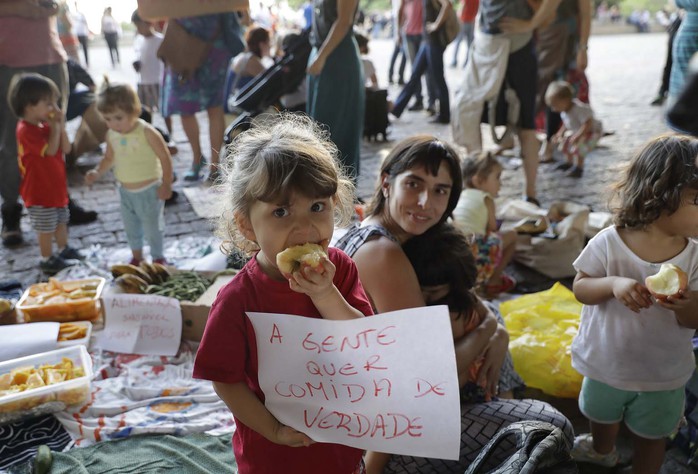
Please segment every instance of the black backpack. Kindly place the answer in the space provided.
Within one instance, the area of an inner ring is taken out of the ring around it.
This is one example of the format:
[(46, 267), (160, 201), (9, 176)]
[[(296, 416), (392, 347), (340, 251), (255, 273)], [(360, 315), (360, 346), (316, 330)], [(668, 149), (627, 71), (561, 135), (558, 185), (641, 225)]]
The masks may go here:
[[(576, 465), (571, 458), (570, 451), (572, 447), (570, 442), (561, 429), (549, 423), (540, 421), (524, 421), (511, 424), (501, 430), (492, 438), (465, 472), (465, 474), (531, 474), (573, 474), (578, 472)], [(488, 471), (484, 470), (490, 456), (497, 452), (503, 443), (514, 444), (516, 448), (516, 452), (494, 469)]]

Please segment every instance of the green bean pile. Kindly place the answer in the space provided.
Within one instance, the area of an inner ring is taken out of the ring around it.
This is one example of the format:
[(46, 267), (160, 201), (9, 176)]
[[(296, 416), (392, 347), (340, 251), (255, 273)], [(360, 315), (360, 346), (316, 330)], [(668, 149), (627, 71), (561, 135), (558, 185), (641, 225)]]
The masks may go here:
[(212, 283), (212, 281), (196, 272), (179, 272), (171, 275), (165, 282), (155, 285), (149, 285), (146, 290), (146, 294), (151, 294), (175, 298), (181, 301), (196, 301), (206, 290)]

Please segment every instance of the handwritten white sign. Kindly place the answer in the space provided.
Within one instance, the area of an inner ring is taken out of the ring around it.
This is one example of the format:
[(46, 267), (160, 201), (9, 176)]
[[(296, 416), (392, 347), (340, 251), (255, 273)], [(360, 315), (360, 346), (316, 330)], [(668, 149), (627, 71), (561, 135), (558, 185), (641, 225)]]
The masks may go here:
[(265, 395), (267, 408), (281, 422), (305, 433), (318, 442), (331, 442), (374, 451), (446, 459), (458, 459), (460, 440), (460, 409), (458, 380), (449, 314), (446, 305), (391, 312), (349, 321), (335, 321), (269, 313), (247, 313), (255, 329), (258, 352), (260, 385)]
[(177, 299), (153, 295), (117, 294), (103, 297), (105, 313), (105, 328), (97, 342), (102, 349), (118, 352), (148, 355), (176, 355), (180, 344), (182, 324), (181, 308)]

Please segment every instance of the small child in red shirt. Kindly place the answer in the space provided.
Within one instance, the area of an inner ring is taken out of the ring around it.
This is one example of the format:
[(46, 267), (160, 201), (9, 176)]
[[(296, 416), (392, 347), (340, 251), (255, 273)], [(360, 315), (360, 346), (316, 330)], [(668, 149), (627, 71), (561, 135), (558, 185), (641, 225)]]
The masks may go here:
[[(37, 232), (41, 256), (40, 269), (48, 274), (53, 274), (75, 263), (75, 259), (84, 259), (79, 252), (67, 245), (68, 235), (67, 226), (69, 218), (68, 199), (64, 154), (70, 151), (71, 147), (65, 128), (65, 117), (57, 102), (61, 96), (57, 87), (51, 79), (36, 73), (22, 73), (14, 76), (10, 85), (9, 102), (13, 111), (20, 119), (17, 124), (16, 133), (18, 148), (18, 163), (21, 176), (20, 194), (27, 209), (33, 229)], [(55, 239), (59, 252), (53, 253), (53, 243)]]

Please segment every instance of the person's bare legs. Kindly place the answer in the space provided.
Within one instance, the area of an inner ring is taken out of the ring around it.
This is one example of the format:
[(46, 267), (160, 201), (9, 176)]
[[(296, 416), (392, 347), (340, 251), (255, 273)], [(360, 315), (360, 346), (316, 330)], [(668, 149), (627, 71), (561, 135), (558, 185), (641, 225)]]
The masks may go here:
[(215, 107), (207, 109), (209, 123), (209, 127), (211, 150), (211, 172), (213, 172), (219, 161), (220, 152), (222, 147), (225, 129), (225, 120), (223, 107)]
[(75, 136), (71, 151), (71, 157), (76, 160), (83, 154), (96, 148), (105, 141), (106, 133), (108, 129), (106, 123), (101, 115), (96, 108), (96, 104), (92, 103), (84, 112), (81, 119), (81, 123)]
[(554, 161), (554, 154), (555, 146), (552, 142), (552, 140), (545, 139), (539, 151), (539, 161), (542, 163), (550, 163)]
[(503, 138), (501, 142), (497, 146), (493, 152), (495, 155), (499, 155), (508, 150), (512, 150), (516, 145), (515, 141), (514, 134), (507, 131), (506, 135)]
[(68, 241), (68, 229), (67, 224), (58, 224), (54, 235), (57, 246), (60, 251), (66, 248)]
[(536, 136), (536, 131), (531, 129), (519, 130), (518, 134), (521, 145), (521, 152), (523, 163), (525, 178), (525, 196), (536, 199), (536, 186), (537, 170), (539, 161), (538, 156), (540, 145), (539, 141)]
[(41, 257), (45, 259), (49, 258), (53, 253), (53, 246), (54, 232), (37, 232), (38, 240)]
[(199, 127), (197, 119), (195, 115), (181, 115), (182, 126), (192, 149), (193, 155), (193, 160), (192, 167), (198, 167), (202, 156), (199, 134)]
[(139, 262), (143, 260), (143, 254), (142, 249), (132, 249), (132, 257), (134, 261), (138, 261)]
[(104, 119), (98, 111), (96, 107), (96, 103), (92, 103), (84, 112), (82, 118), (89, 128), (97, 140), (101, 143), (105, 141), (108, 128)]
[(67, 245), (68, 233), (67, 224), (58, 224), (54, 232), (38, 232), (38, 238), (40, 253), (43, 259), (49, 258), (53, 253), (53, 242), (56, 241), (58, 249), (64, 249)]
[(576, 161), (576, 166), (581, 169), (585, 168), (584, 167), (585, 156), (583, 153), (579, 152), (578, 153)]
[(563, 145), (563, 154), (568, 165), (574, 165), (574, 157), (573, 146), (571, 136), (565, 138)]
[(634, 448), (632, 471), (633, 474), (658, 474), (663, 463), (665, 452), (665, 439), (651, 439), (643, 438), (637, 435), (633, 434)]
[(620, 427), (620, 423), (608, 424), (603, 424), (592, 422), (590, 422), (590, 427), (593, 440), (593, 449), (599, 454), (605, 455), (610, 453), (614, 450), (616, 441)]
[(78, 158), (88, 151), (96, 149), (100, 144), (100, 143), (89, 129), (85, 122), (83, 121), (76, 132), (73, 143), (72, 144), (70, 153), (66, 157), (67, 164), (72, 166)]
[(488, 281), (488, 285), (498, 285), (502, 283), (502, 274), (504, 270), (513, 258), (516, 248), (517, 233), (514, 231), (508, 231), (500, 233), (502, 240), (502, 256), (500, 261), (492, 273)]
[(164, 117), (165, 124), (169, 135), (172, 136), (172, 120), (171, 116), (167, 116), (169, 117)]

